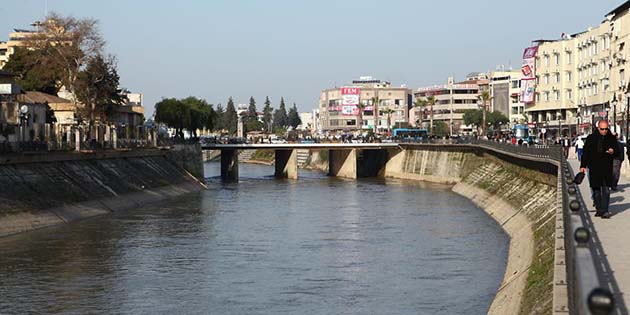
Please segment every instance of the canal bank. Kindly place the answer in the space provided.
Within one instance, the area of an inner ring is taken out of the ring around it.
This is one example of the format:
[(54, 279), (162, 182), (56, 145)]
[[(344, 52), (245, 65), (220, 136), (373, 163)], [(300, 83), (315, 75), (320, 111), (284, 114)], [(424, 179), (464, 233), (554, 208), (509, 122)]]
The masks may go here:
[(198, 148), (182, 146), (171, 150), (148, 149), (144, 150), (77, 153), (50, 153), (31, 155), (5, 155), (0, 161), (0, 237), (70, 222), (103, 214), (131, 209), (180, 195), (203, 189), (202, 169), (193, 166), (201, 165), (201, 154), (189, 154), (198, 152)]
[[(452, 191), (472, 201), (498, 223), (510, 238), (509, 256), (502, 283), (497, 290), (495, 297), (489, 310), (489, 314), (518, 314), (551, 313), (553, 303), (554, 253), (553, 246), (554, 242), (557, 180), (556, 176), (541, 171), (538, 165), (514, 164), (510, 159), (500, 158), (485, 151), (468, 148), (444, 147), (418, 147), (404, 150), (389, 159), (387, 166), (380, 172), (383, 177), (452, 185)], [(308, 161), (302, 168), (323, 171), (327, 171), (327, 151), (311, 151)], [(271, 154), (268, 160), (273, 161)]]
[(556, 177), (536, 170), (513, 164), (482, 151), (472, 151), (442, 148), (404, 150), (401, 156), (393, 159), (394, 165), (390, 165), (384, 176), (388, 177), (451, 184), (454, 192), (468, 198), (481, 208), (500, 225), (510, 237), (510, 245), (508, 261), (502, 283), (498, 289), (488, 314), (518, 314), (551, 313), (553, 301), (553, 269), (554, 257), (553, 251), (556, 202)]

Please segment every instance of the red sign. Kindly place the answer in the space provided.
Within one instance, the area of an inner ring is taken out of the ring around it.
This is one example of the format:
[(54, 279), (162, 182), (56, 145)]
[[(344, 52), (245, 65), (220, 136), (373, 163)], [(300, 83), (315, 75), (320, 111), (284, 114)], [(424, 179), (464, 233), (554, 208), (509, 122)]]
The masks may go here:
[(601, 111), (598, 113), (600, 117), (605, 117), (607, 116), (607, 112), (605, 111)]
[(359, 94), (360, 92), (360, 88), (349, 88), (343, 87), (345, 88), (341, 88), (341, 93), (342, 95), (349, 94)]

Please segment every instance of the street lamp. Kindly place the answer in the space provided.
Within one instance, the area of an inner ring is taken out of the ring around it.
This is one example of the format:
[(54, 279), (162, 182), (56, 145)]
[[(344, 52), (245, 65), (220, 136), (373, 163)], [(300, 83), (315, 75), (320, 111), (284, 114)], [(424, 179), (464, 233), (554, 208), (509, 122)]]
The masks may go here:
[(20, 123), (22, 131), (21, 134), (21, 139), (23, 143), (26, 139), (26, 127), (28, 120), (28, 108), (26, 105), (22, 105), (19, 110), (20, 114), (19, 115), (20, 119)]
[(613, 98), (611, 102), (611, 103), (613, 106), (613, 132), (616, 133), (617, 133), (616, 126), (616, 106), (617, 104), (616, 93), (613, 94)]

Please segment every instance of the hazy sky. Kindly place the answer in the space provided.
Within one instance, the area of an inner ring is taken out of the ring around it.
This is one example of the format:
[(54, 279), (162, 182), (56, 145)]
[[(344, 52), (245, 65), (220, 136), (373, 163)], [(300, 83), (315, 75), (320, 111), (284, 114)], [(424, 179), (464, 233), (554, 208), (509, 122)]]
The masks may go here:
[(0, 40), (6, 40), (12, 28), (29, 28), (32, 22), (42, 18), (46, 9), (77, 17), (92, 17), (99, 20), (101, 30), (107, 42), (106, 51), (117, 56), (121, 84), (131, 90), (144, 93), (147, 116), (153, 114), (153, 105), (163, 97), (185, 97), (191, 95), (204, 98), (213, 104), (226, 103), (228, 96), (234, 97), (236, 103), (247, 103), (250, 96), (254, 96), (260, 109), (267, 94), (275, 108), (283, 95), (287, 104), (296, 103), (301, 111), (308, 111), (317, 106), (320, 90), (345, 84), (364, 74), (414, 88), (426, 85), (445, 83), (448, 76), (454, 75), (457, 80), (463, 80), (466, 73), (491, 70), (502, 64), (519, 68), (523, 49), (536, 38), (555, 39), (563, 32), (571, 34), (599, 24), (606, 14), (624, 1), (620, 0), (540, 0), (518, 1), (494, 0), (461, 1), (389, 0), (319, 0), (315, 1), (283, 0), (176, 0), (111, 0), (103, 1), (69, 0), (0, 0)]

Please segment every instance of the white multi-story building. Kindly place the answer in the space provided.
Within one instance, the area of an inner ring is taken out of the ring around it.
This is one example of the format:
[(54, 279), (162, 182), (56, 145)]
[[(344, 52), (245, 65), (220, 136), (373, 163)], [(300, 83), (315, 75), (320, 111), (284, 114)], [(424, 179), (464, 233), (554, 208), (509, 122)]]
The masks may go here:
[[(322, 90), (320, 94), (319, 115), (320, 124), (323, 132), (346, 131), (366, 131), (371, 129), (377, 132), (386, 132), (397, 126), (407, 126), (409, 122), (409, 110), (412, 105), (412, 97), (411, 90), (403, 86), (399, 87), (392, 87), (390, 82), (378, 80), (366, 75), (346, 86)], [(363, 108), (361, 117), (356, 106), (346, 106), (342, 103), (349, 94), (343, 93), (357, 93), (349, 95), (356, 98)], [(357, 125), (359, 120), (363, 121), (361, 126)], [(374, 99), (378, 99), (378, 103), (374, 104)]]
[(524, 103), (521, 102), (520, 95), (521, 87), (520, 83), (521, 73), (519, 70), (501, 71), (491, 72), (489, 76), (489, 86), (491, 98), (490, 111), (497, 111), (502, 113), (509, 119), (510, 125), (528, 122), (524, 112)]
[(538, 50), (536, 57), (536, 71), (535, 102), (526, 106), (525, 111), (530, 122), (538, 126), (543, 126), (557, 134), (558, 127), (562, 127), (563, 134), (585, 133), (590, 132), (591, 124), (600, 119), (616, 120), (610, 126), (618, 130), (624, 126), (627, 109), (623, 106), (628, 102), (623, 100), (623, 94), (629, 89), (626, 76), (628, 69), (627, 57), (630, 43), (626, 43), (630, 38), (630, 2), (626, 2), (606, 15), (604, 21), (596, 27), (589, 27), (586, 31), (561, 38), (557, 40), (537, 40)]

